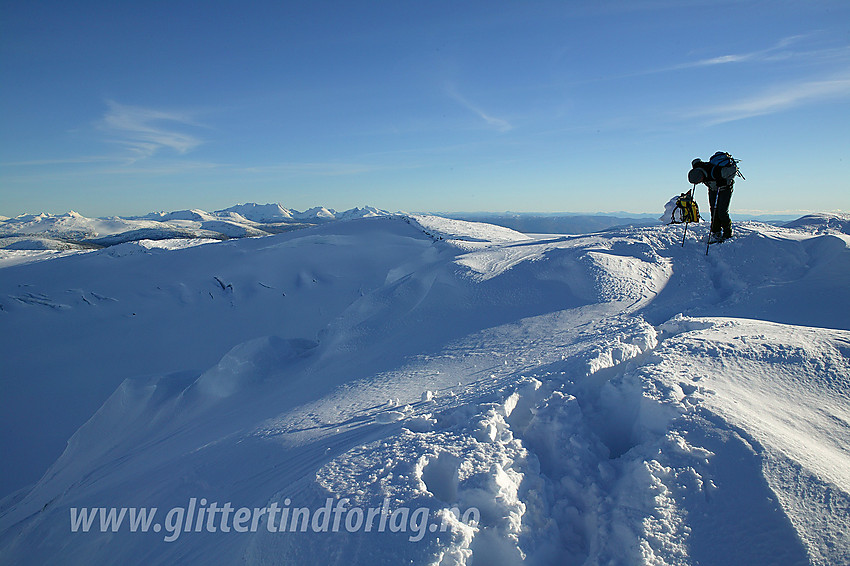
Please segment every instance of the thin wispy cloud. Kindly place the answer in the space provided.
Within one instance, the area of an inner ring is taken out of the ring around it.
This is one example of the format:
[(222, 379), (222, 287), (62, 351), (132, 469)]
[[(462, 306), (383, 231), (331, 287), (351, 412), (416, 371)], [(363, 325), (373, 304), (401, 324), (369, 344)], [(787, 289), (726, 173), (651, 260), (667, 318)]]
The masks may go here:
[(122, 145), (131, 151), (131, 162), (151, 157), (163, 151), (181, 154), (186, 154), (202, 144), (203, 140), (195, 135), (184, 131), (189, 127), (198, 127), (199, 125), (189, 113), (166, 111), (141, 107), (124, 105), (113, 101), (107, 101), (108, 109), (99, 124), (100, 129), (109, 135), (109, 141)]
[(850, 74), (828, 79), (789, 84), (774, 88), (754, 96), (707, 108), (692, 113), (687, 117), (705, 120), (707, 125), (714, 125), (783, 111), (805, 105), (838, 100), (850, 99)]
[(833, 58), (846, 58), (850, 53), (846, 47), (839, 48), (807, 49), (793, 48), (813, 34), (803, 34), (783, 38), (773, 45), (766, 48), (742, 53), (727, 54), (690, 61), (657, 68), (637, 70), (629, 73), (608, 77), (603, 80), (610, 80), (639, 77), (693, 69), (705, 68), (744, 63), (767, 63), (785, 61), (794, 59), (801, 60), (811, 60)]
[(790, 46), (806, 38), (806, 35), (797, 35), (787, 37), (782, 39), (774, 45), (765, 49), (757, 50), (745, 53), (731, 54), (714, 57), (681, 64), (673, 67), (670, 70), (721, 65), (735, 63), (780, 60), (792, 57), (794, 53), (787, 50)]
[(453, 84), (446, 85), (446, 92), (448, 96), (473, 113), (483, 120), (487, 125), (499, 131), (504, 132), (512, 130), (513, 126), (506, 120), (491, 115), (459, 93)]

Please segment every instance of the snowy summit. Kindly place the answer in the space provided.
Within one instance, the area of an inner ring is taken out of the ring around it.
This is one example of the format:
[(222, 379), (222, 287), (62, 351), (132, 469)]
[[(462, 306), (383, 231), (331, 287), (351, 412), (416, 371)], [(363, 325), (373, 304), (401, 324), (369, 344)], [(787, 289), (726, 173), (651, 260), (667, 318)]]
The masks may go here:
[[(260, 238), (208, 239), (201, 246), (159, 245), (145, 239), (0, 268), (0, 344), (5, 390), (0, 398), (1, 440), (0, 562), (12, 564), (365, 564), (476, 565), (715, 564), (850, 564), (850, 239), (845, 218), (817, 216), (781, 227), (752, 222), (736, 225), (736, 236), (705, 253), (706, 225), (691, 226), (683, 244), (682, 226), (633, 227), (585, 235), (535, 237), (495, 226), (431, 216), (389, 215), (368, 208), (342, 215), (320, 208), (299, 215), (281, 208), (242, 205), (207, 217), (201, 210), (171, 217), (134, 219), (136, 231), (169, 221), (182, 230), (207, 230), (242, 217), (251, 223), (359, 216)], [(12, 219), (22, 239), (32, 225), (108, 235), (113, 219), (81, 224), (77, 217)]]

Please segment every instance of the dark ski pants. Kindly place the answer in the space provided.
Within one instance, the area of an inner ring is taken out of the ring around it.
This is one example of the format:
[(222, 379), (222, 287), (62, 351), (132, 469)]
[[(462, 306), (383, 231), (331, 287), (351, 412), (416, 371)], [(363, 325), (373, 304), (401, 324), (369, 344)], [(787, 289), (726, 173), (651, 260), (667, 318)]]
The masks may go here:
[(722, 237), (727, 238), (732, 236), (732, 226), (730, 217), (728, 212), (732, 194), (732, 190), (728, 189), (720, 189), (718, 194), (718, 190), (708, 189), (709, 201), (711, 213), (711, 233), (722, 232)]

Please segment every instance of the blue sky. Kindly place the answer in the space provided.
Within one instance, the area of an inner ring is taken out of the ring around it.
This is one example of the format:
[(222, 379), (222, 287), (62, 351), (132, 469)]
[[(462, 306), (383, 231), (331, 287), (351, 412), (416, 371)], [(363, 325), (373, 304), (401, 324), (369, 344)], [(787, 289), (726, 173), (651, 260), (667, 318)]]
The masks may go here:
[(685, 179), (691, 160), (724, 149), (738, 157), (747, 180), (737, 183), (732, 212), (850, 211), (850, 1), (748, 1), (442, 2), (438, 1), (256, 2), (53, 2), (0, 0), (0, 214), (8, 216), (29, 212), (74, 210), (92, 216), (194, 208), (217, 209), (243, 202), (278, 202), (298, 210), (320, 205), (341, 209), (367, 204), (397, 211), (661, 211), (669, 197), (690, 188)]

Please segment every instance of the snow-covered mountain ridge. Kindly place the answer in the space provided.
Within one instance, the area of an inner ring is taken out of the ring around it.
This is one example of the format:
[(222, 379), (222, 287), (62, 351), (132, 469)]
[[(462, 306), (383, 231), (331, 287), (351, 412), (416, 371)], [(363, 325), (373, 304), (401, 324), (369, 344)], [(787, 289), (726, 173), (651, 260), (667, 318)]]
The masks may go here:
[(23, 250), (75, 250), (105, 247), (130, 241), (180, 239), (224, 239), (269, 235), (332, 221), (385, 215), (390, 213), (372, 207), (356, 208), (341, 212), (319, 206), (303, 212), (285, 208), (279, 204), (264, 204), (248, 203), (213, 212), (197, 209), (168, 212), (157, 212), (137, 217), (87, 218), (73, 211), (57, 215), (44, 213), (23, 215), (12, 218), (0, 217), (0, 249)]
[[(284, 234), (172, 249), (141, 242), (0, 269), (0, 354), (4, 362), (4, 395), (0, 400), (0, 477), (8, 495), (0, 504), (0, 563), (90, 563), (483, 564), (841, 564), (850, 561), (850, 296), (850, 236), (820, 215), (786, 228), (752, 222), (736, 224), (736, 237), (705, 252), (706, 225), (690, 226), (683, 247), (681, 225), (632, 228), (587, 235), (533, 237), (503, 228), (436, 217), (396, 215), (325, 224)], [(329, 498), (360, 508), (425, 508), (435, 517), (451, 517), (451, 507), (480, 511), (474, 525), (450, 518), (448, 530), (366, 532), (265, 529), (226, 533), (190, 528), (168, 543), (164, 521), (160, 531), (70, 532), (70, 509), (157, 507), (162, 514), (193, 499), (248, 508), (321, 508)]]

